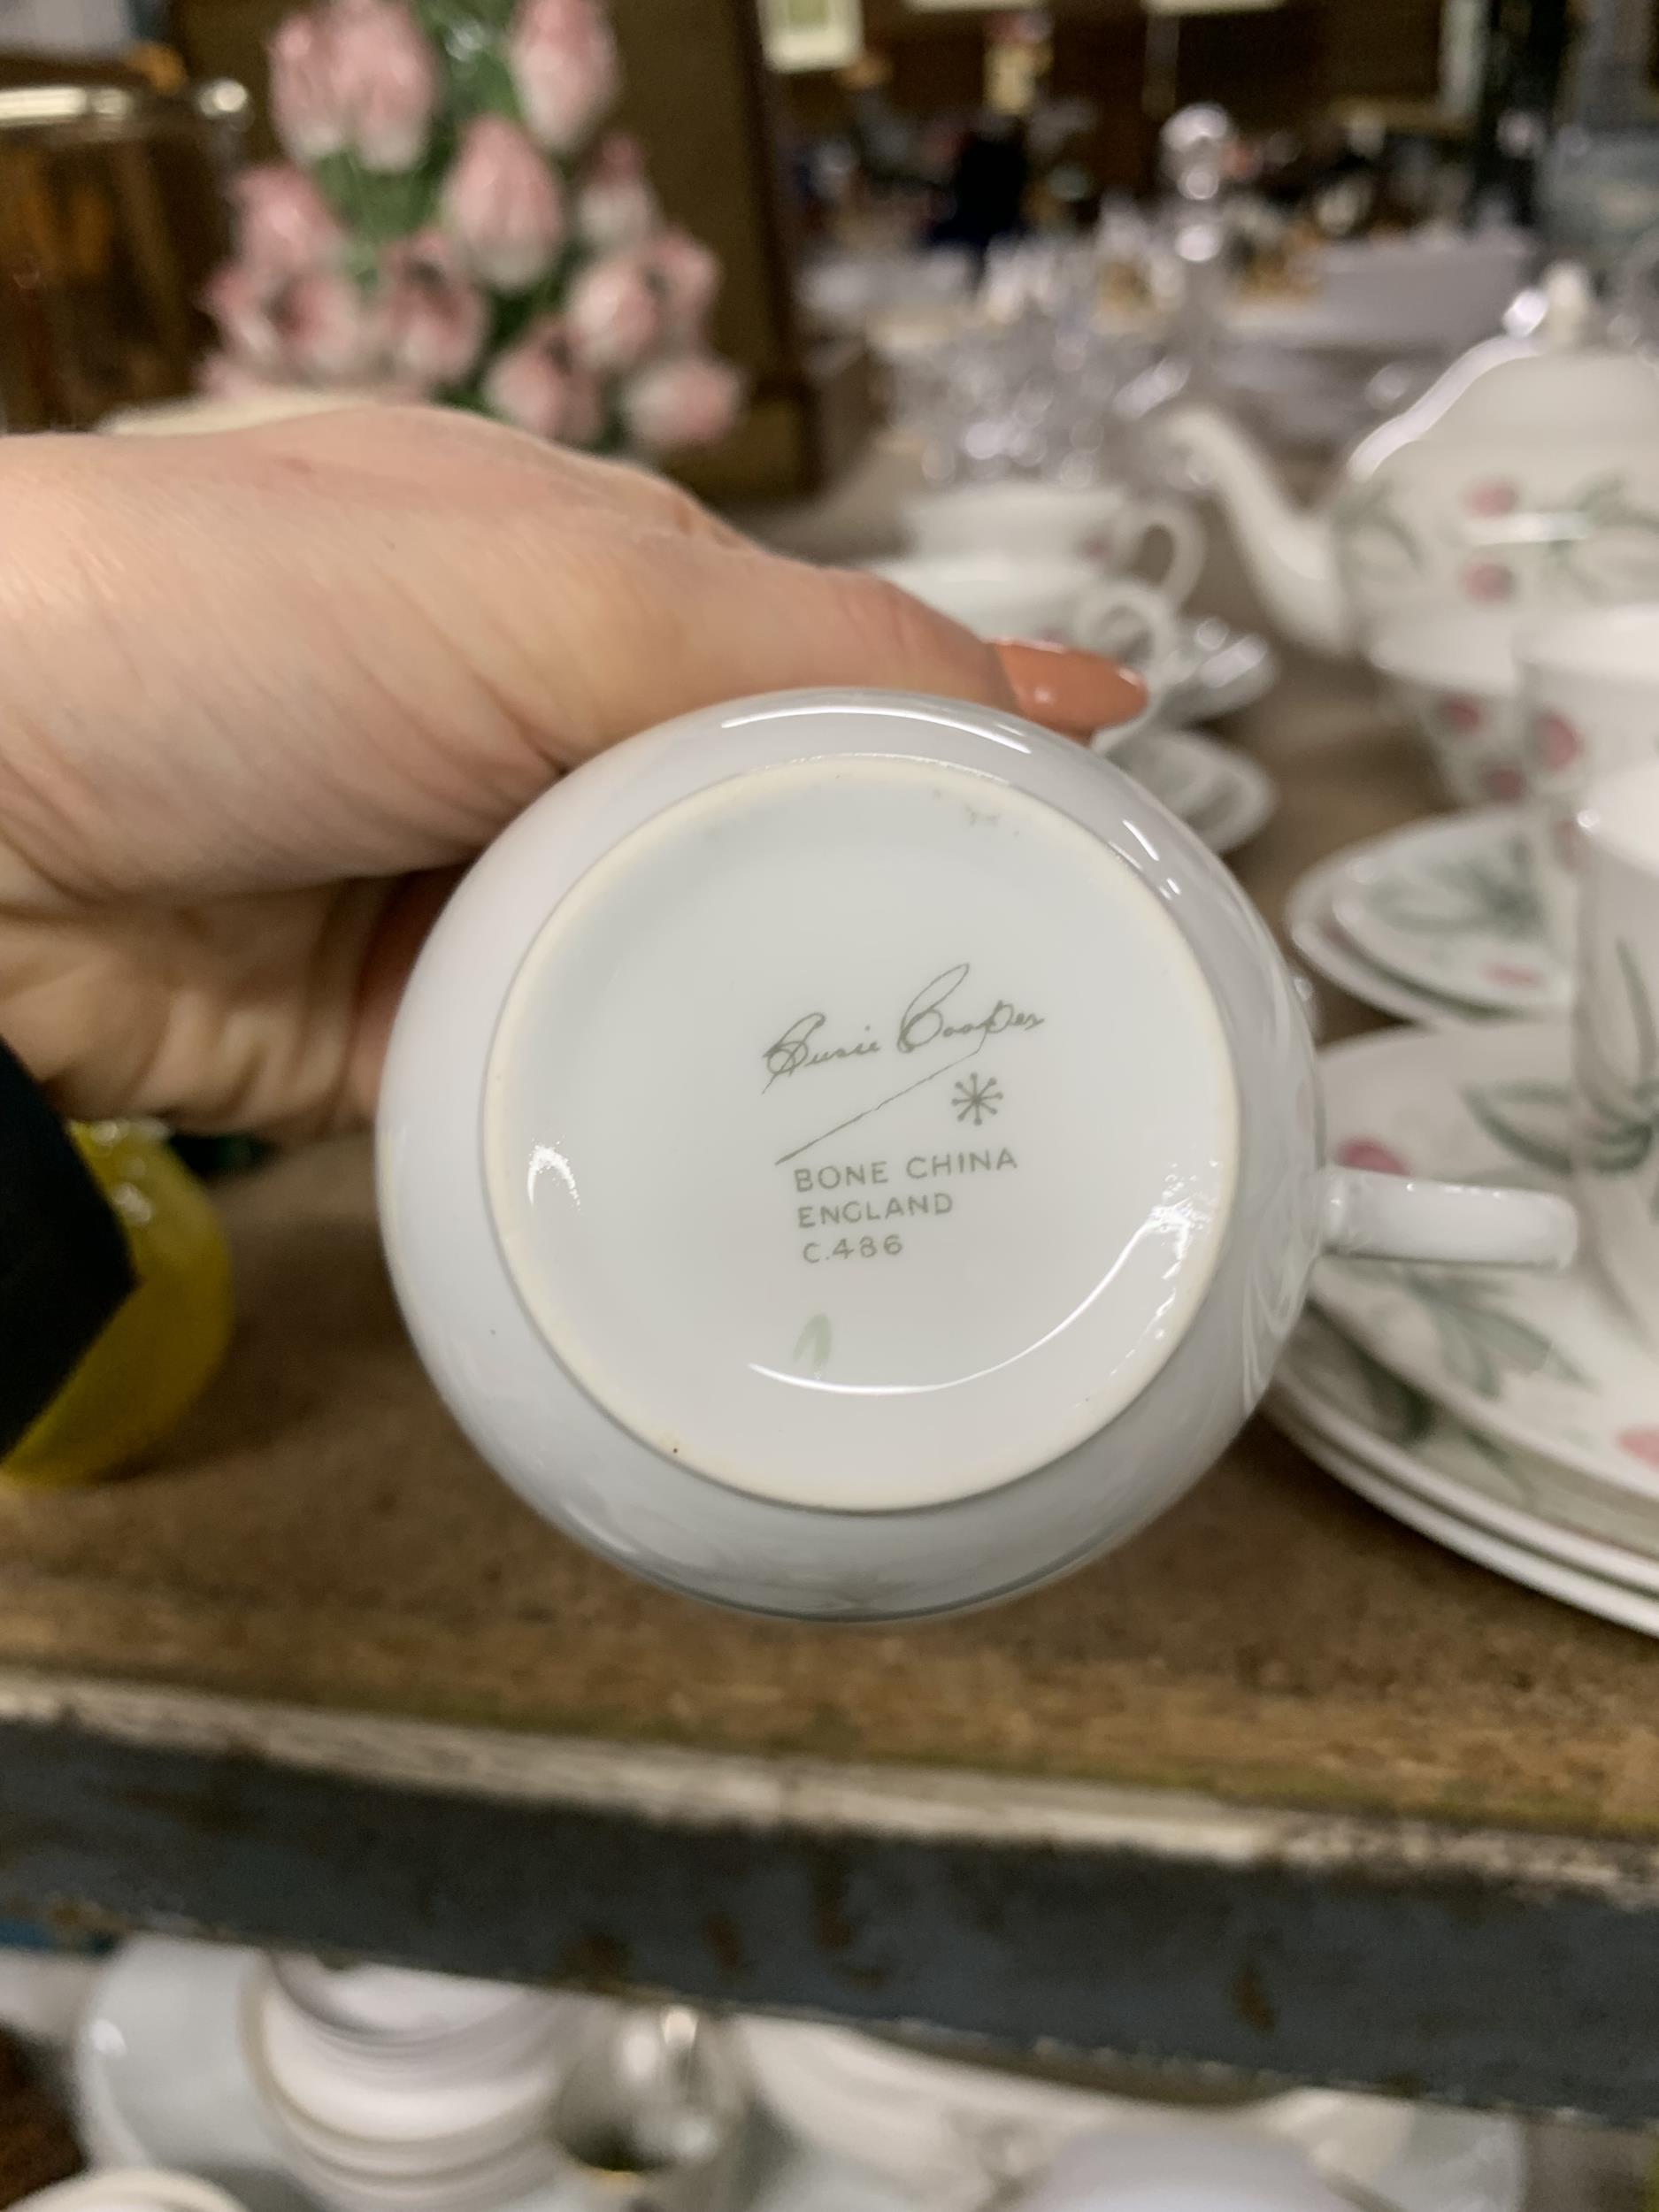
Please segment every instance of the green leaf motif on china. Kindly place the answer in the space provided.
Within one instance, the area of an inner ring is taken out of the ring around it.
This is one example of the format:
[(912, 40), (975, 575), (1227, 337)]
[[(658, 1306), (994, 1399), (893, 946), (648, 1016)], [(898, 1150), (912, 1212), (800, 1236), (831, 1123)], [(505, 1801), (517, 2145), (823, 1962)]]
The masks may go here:
[(1423, 549), (1417, 534), (1401, 516), (1394, 494), (1386, 480), (1374, 477), (1346, 488), (1339, 495), (1333, 511), (1333, 527), (1353, 549), (1361, 549), (1368, 540), (1390, 545), (1405, 556), (1413, 569), (1420, 572), (1425, 565)]
[(1294, 1358), (1317, 1372), (1318, 1387), (1351, 1417), (1397, 1445), (1409, 1446), (1421, 1442), (1434, 1425), (1435, 1410), (1428, 1394), (1394, 1373), (1317, 1309), (1309, 1307), (1298, 1325), (1294, 1344)]
[(1421, 1308), (1434, 1331), (1442, 1360), (1450, 1374), (1465, 1386), (1488, 1400), (1501, 1397), (1505, 1381), (1511, 1375), (1540, 1376), (1583, 1388), (1587, 1379), (1540, 1330), (1509, 1309), (1503, 1284), (1478, 1278), (1466, 1271), (1442, 1274), (1407, 1268), (1395, 1278), (1402, 1291)]
[(1558, 1180), (1569, 1178), (1573, 1167), (1567, 1128), (1571, 1096), (1566, 1085), (1540, 1079), (1520, 1079), (1500, 1083), (1467, 1087), (1461, 1094), (1467, 1111), (1481, 1129), (1515, 1159)]
[[(1632, 945), (1623, 940), (1615, 947), (1615, 959), (1633, 1048), (1633, 1066), (1618, 1065), (1604, 1036), (1595, 1007), (1586, 995), (1578, 1005), (1578, 1059), (1581, 1083), (1580, 1141), (1585, 1165), (1596, 1175), (1620, 1176), (1637, 1173), (1659, 1156), (1659, 1022)], [(1649, 1209), (1659, 1217), (1659, 1179), (1655, 1179)]]
[(1428, 864), (1410, 879), (1386, 879), (1374, 887), (1370, 902), (1379, 917), (1394, 926), (1425, 936), (1491, 934), (1516, 943), (1538, 940), (1546, 926), (1531, 852), (1524, 840), (1517, 835), (1494, 845), (1490, 852)]
[(1606, 596), (1605, 586), (1599, 592), (1594, 579), (1584, 572), (1584, 559), (1600, 540), (1616, 531), (1627, 531), (1659, 541), (1659, 512), (1632, 498), (1625, 476), (1609, 472), (1589, 480), (1547, 512), (1563, 526), (1542, 541), (1543, 557), (1552, 569), (1586, 598)]

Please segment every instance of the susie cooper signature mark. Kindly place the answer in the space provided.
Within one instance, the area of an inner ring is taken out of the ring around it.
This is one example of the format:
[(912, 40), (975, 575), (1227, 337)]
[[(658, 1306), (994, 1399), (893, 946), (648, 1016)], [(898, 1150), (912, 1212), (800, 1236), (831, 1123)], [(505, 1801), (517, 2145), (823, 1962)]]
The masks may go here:
[[(829, 1138), (869, 1118), (973, 1058), (992, 1037), (1042, 1027), (1047, 1018), (998, 998), (983, 1012), (984, 1000), (964, 995), (972, 970), (965, 961), (948, 968), (914, 994), (885, 1041), (867, 1022), (863, 1035), (847, 1043), (826, 1039), (828, 1017), (818, 1010), (799, 1017), (762, 1056), (766, 1073), (764, 1093), (782, 1079), (838, 1062), (869, 1058), (890, 1053), (900, 1056), (926, 1055), (933, 1063), (927, 1071), (780, 1156), (775, 1165), (787, 1164)], [(941, 1061), (933, 1048), (964, 1045), (965, 1050), (949, 1050)], [(989, 1107), (983, 1107), (972, 1116), (977, 1122)]]
[(972, 974), (970, 964), (964, 962), (947, 969), (916, 993), (902, 1013), (887, 1046), (872, 1033), (873, 1025), (866, 1024), (863, 1036), (850, 1042), (832, 1042), (824, 1036), (829, 1018), (821, 1011), (808, 1012), (791, 1024), (763, 1054), (768, 1091), (778, 1079), (832, 1064), (876, 1056), (889, 1048), (903, 1056), (939, 1044), (972, 1039), (976, 1051), (989, 1038), (1012, 1030), (1033, 1030), (1043, 1025), (1045, 1018), (1000, 999), (976, 1018), (968, 1010), (970, 1002), (958, 996)]

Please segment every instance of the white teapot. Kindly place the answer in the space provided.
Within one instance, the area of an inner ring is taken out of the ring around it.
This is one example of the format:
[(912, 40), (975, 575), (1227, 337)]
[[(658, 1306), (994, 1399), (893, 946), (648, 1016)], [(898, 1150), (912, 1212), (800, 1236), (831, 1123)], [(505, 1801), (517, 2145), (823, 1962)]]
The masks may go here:
[(1441, 1185), (1321, 1166), (1313, 1050), (1290, 978), (1257, 912), (1211, 853), (1138, 784), (1094, 755), (997, 711), (893, 692), (794, 692), (704, 710), (616, 747), (546, 793), (480, 859), (426, 941), (397, 1018), (382, 1088), (378, 1143), (381, 1223), (396, 1289), (426, 1367), (480, 1450), (541, 1512), (634, 1571), (708, 1598), (774, 1614), (850, 1618), (923, 1614), (1005, 1595), (1119, 1542), (1205, 1471), (1261, 1395), (1321, 1248), (1515, 1263), (1562, 1262), (1573, 1247), (1573, 1211), (1550, 1194)]
[(1249, 571), (1271, 617), (1294, 641), (1333, 657), (1360, 650), (1381, 618), (1408, 610), (1455, 604), (1569, 606), (1659, 595), (1659, 373), (1643, 357), (1586, 340), (1591, 308), (1576, 272), (1556, 271), (1549, 280), (1548, 311), (1534, 339), (1494, 338), (1462, 356), (1415, 405), (1364, 437), (1348, 460), (1332, 498), (1310, 511), (1288, 503), (1256, 444), (1221, 412), (1202, 404), (1174, 408), (1153, 430), (1155, 445), (1211, 488), (1228, 516)]

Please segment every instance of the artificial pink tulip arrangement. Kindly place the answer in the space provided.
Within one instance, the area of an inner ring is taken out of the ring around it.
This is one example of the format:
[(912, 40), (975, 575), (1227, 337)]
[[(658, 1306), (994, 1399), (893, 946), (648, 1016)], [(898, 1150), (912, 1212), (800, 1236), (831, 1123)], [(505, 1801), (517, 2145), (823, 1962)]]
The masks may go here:
[(719, 277), (717, 258), (694, 238), (664, 222), (636, 141), (602, 128), (619, 89), (617, 47), (598, 0), (325, 0), (281, 25), (271, 47), (272, 113), (289, 162), (248, 169), (236, 182), (236, 255), (213, 278), (207, 298), (223, 343), (204, 373), (209, 389), (235, 395), (285, 385), (365, 388), (471, 407), (547, 437), (587, 448), (649, 455), (719, 439), (736, 419), (741, 380), (709, 349), (705, 328)]

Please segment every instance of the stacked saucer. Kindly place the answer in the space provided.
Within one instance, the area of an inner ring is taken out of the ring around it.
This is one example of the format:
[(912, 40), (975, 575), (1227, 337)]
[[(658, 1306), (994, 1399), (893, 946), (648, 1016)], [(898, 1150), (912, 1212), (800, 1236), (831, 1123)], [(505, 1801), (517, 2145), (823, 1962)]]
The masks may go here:
[(1496, 806), (1420, 821), (1338, 852), (1301, 878), (1286, 902), (1286, 932), (1308, 966), (1357, 999), (1386, 1012), (1441, 1028), (1506, 1018), (1559, 1015), (1571, 1002), (1571, 968), (1553, 942), (1534, 819), (1522, 808)]
[(312, 1959), (273, 1959), (250, 1978), (242, 2018), (244, 2057), (289, 2170), (319, 2200), (345, 2212), (407, 2207), (409, 2212), (485, 2212), (557, 2179), (560, 2164), (546, 2123), (580, 2029), (578, 2002), (498, 1985), (375, 1967), (333, 1970)]
[(1114, 763), (1138, 780), (1220, 856), (1228, 854), (1258, 833), (1276, 811), (1279, 794), (1271, 779), (1261, 766), (1242, 752), (1194, 731), (1156, 726), (1120, 741), (1111, 749)]
[[(1587, 1118), (1614, 1101), (1616, 1086), (1603, 1085), (1587, 1101), (1581, 1047), (1577, 1074), (1567, 1024), (1507, 1022), (1480, 1030), (1394, 1030), (1330, 1049), (1322, 1057), (1330, 1156), (1350, 1165), (1574, 1191), (1593, 1232), (1575, 1267), (1557, 1275), (1325, 1260), (1315, 1273), (1311, 1302), (1274, 1380), (1269, 1414), (1323, 1466), (1376, 1504), (1458, 1552), (1583, 1609), (1659, 1635), (1659, 1348), (1616, 1287), (1621, 1240), (1641, 1240), (1644, 1268), (1659, 1245), (1652, 1205), (1659, 1151), (1646, 1077), (1631, 1092), (1630, 1116), (1599, 1148), (1586, 1148)], [(1640, 1056), (1650, 1033), (1641, 1006), (1622, 1010), (1624, 1039)]]
[(369, 1967), (340, 1970), (219, 1945), (143, 1937), (125, 1944), (101, 1972), (76, 2038), (73, 2065), (78, 2132), (93, 2164), (125, 2168), (164, 2160), (234, 2191), (247, 2212), (588, 2212), (626, 2203), (643, 2212), (717, 2212), (741, 2196), (751, 2148), (751, 2097), (728, 2030), (685, 2008), (553, 1995), (445, 1976)]

